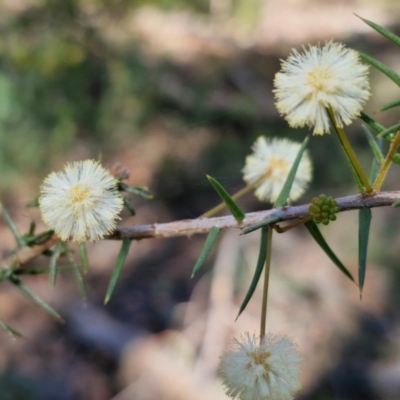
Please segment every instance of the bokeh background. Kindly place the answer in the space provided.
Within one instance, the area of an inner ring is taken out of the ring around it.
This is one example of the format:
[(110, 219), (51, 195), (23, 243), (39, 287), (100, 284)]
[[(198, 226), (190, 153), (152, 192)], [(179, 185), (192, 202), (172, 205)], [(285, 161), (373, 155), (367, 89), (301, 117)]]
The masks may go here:
[[(287, 137), (301, 142), (308, 129), (291, 130), (273, 107), (272, 78), (292, 48), (333, 39), (378, 58), (397, 71), (400, 51), (357, 18), (354, 13), (400, 33), (400, 5), (398, 1), (246, 0), (1, 0), (0, 5), (0, 198), (24, 234), (31, 218), (37, 221), (39, 230), (45, 229), (36, 210), (24, 206), (37, 196), (41, 181), (50, 171), (59, 170), (69, 161), (100, 157), (109, 169), (117, 163), (130, 170), (129, 184), (147, 186), (155, 196), (151, 202), (135, 198), (136, 217), (124, 212), (122, 224), (139, 224), (195, 218), (220, 200), (205, 178), (206, 173), (215, 177), (232, 193), (243, 186), (241, 168), (254, 140), (260, 135)], [(258, 332), (261, 295), (258, 291), (241, 317), (234, 321), (252, 276), (258, 251), (258, 232), (240, 238), (238, 231), (225, 232), (198, 278), (189, 278), (205, 237), (147, 240), (133, 243), (115, 294), (107, 306), (102, 303), (120, 245), (110, 240), (88, 245), (91, 270), (85, 277), (89, 299), (82, 300), (72, 273), (59, 274), (56, 289), (50, 289), (47, 275), (24, 278), (26, 284), (61, 313), (66, 322), (57, 322), (25, 299), (11, 283), (0, 283), (0, 318), (25, 335), (16, 341), (0, 331), (0, 400), (166, 400), (227, 399), (218, 379), (218, 358), (231, 339), (245, 332)], [(400, 398), (400, 283), (398, 210), (378, 209), (373, 211), (367, 279), (362, 302), (357, 289), (330, 262), (302, 227), (275, 237), (267, 327), (272, 333), (292, 336), (304, 358), (302, 377), (303, 387), (296, 400), (396, 400)], [(355, 193), (356, 188), (334, 134), (311, 139), (309, 148), (314, 164), (314, 182), (301, 201), (305, 202), (322, 193), (336, 197)], [(352, 273), (357, 274), (357, 213), (347, 213), (322, 231)], [(397, 110), (379, 114), (380, 106), (398, 98), (398, 88), (379, 72), (371, 70), (372, 97), (365, 110), (386, 126), (398, 122)], [(346, 130), (366, 169), (370, 167), (372, 157), (359, 120)], [(0, 220), (0, 251), (4, 257), (15, 249), (12, 236)], [(269, 208), (250, 195), (239, 202), (245, 211)], [(384, 190), (399, 190), (396, 165), (389, 175)], [(46, 266), (49, 260), (43, 257), (32, 266)]]

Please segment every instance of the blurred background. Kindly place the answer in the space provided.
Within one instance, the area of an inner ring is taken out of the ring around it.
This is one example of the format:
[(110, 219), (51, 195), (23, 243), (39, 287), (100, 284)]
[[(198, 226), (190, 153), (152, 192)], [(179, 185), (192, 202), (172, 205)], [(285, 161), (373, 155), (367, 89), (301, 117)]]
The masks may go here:
[[(0, 5), (0, 198), (24, 234), (31, 218), (37, 221), (39, 231), (45, 228), (36, 209), (25, 209), (26, 204), (37, 196), (40, 184), (48, 172), (61, 170), (68, 161), (101, 157), (104, 166), (111, 168), (117, 163), (130, 170), (129, 185), (146, 185), (155, 196), (151, 202), (135, 198), (136, 217), (124, 212), (122, 224), (145, 224), (197, 217), (220, 200), (205, 178), (206, 172), (219, 180), (231, 194), (243, 186), (241, 169), (255, 139), (260, 135), (286, 137), (302, 142), (308, 129), (291, 130), (275, 110), (271, 80), (292, 48), (333, 39), (377, 58), (398, 72), (400, 50), (355, 17), (355, 13), (400, 34), (400, 5), (399, 1), (245, 0), (1, 0)], [(8, 281), (0, 284), (0, 318), (25, 336), (15, 341), (0, 330), (0, 400), (166, 400), (227, 399), (217, 377), (219, 357), (234, 336), (258, 332), (261, 296), (258, 290), (244, 313), (234, 322), (254, 271), (258, 251), (259, 233), (239, 237), (239, 231), (226, 231), (201, 272), (194, 280), (189, 277), (204, 240), (204, 236), (134, 242), (114, 295), (106, 307), (102, 302), (121, 243), (106, 241), (89, 245), (90, 272), (85, 276), (89, 299), (82, 300), (72, 273), (59, 274), (56, 289), (49, 288), (47, 275), (24, 278), (24, 282), (63, 315), (65, 323), (57, 322), (27, 300)], [(272, 333), (292, 336), (304, 358), (302, 375), (303, 389), (295, 398), (301, 400), (400, 399), (400, 283), (398, 210), (375, 209), (370, 237), (369, 263), (363, 300), (356, 289), (330, 262), (302, 227), (281, 235), (275, 235), (267, 327)], [(307, 202), (321, 193), (337, 197), (356, 193), (356, 188), (334, 134), (311, 139), (309, 148), (314, 165), (314, 183), (300, 202)], [(321, 229), (330, 244), (353, 274), (357, 274), (357, 213), (341, 213), (335, 223)], [(379, 114), (379, 107), (399, 97), (397, 87), (379, 72), (371, 69), (372, 97), (365, 110), (385, 126), (398, 122), (397, 109)], [(346, 129), (365, 168), (369, 170), (372, 157), (359, 120)], [(12, 236), (0, 220), (0, 252), (4, 257), (15, 249)], [(250, 195), (239, 202), (246, 212), (269, 208)], [(398, 190), (398, 172), (394, 166), (383, 189)], [(49, 265), (44, 256), (32, 266)]]

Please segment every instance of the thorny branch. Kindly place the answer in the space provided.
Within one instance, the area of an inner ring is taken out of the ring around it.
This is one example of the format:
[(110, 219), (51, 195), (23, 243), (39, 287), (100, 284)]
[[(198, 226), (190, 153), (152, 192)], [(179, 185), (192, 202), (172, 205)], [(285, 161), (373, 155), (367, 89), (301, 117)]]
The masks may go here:
[[(308, 209), (310, 204), (295, 206), (288, 206), (281, 209), (273, 209), (257, 212), (248, 213), (242, 222), (237, 222), (231, 215), (211, 218), (202, 218), (144, 225), (118, 226), (113, 234), (109, 235), (104, 239), (113, 240), (120, 240), (127, 238), (134, 240), (139, 240), (149, 238), (162, 238), (182, 236), (190, 236), (196, 234), (204, 234), (209, 232), (212, 227), (216, 226), (222, 229), (227, 229), (232, 228), (243, 229), (260, 222), (270, 217), (274, 216), (278, 217), (281, 221), (300, 221), (308, 217), (309, 213)], [(368, 208), (377, 207), (391, 206), (395, 201), (400, 200), (400, 191), (392, 191), (390, 192), (381, 192), (376, 194), (348, 196), (336, 199), (340, 212), (368, 207)], [(18, 268), (40, 256), (43, 252), (51, 248), (59, 239), (55, 234), (41, 244), (30, 247), (26, 246), (17, 250), (14, 254), (6, 258), (0, 262), (1, 268)]]

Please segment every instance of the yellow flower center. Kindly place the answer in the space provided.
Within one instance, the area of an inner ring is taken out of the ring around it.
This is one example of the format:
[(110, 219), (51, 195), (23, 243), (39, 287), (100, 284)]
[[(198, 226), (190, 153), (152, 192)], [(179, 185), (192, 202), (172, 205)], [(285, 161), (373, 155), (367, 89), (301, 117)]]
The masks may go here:
[(87, 186), (80, 183), (79, 183), (77, 184), (76, 184), (70, 188), (70, 192), (69, 194), (71, 202), (75, 204), (80, 203), (82, 203), (90, 197), (90, 190)]
[(90, 210), (94, 205), (95, 201), (95, 197), (92, 189), (88, 185), (80, 183), (77, 183), (70, 188), (68, 194), (70, 207), (74, 215), (78, 216), (83, 212)]
[(326, 68), (317, 67), (312, 70), (308, 72), (306, 82), (307, 85), (311, 86), (314, 90), (315, 91), (326, 91), (327, 93), (327, 88), (331, 79), (332, 79), (332, 74), (330, 70)]
[(271, 177), (271, 175), (277, 177), (282, 177), (282, 175), (286, 175), (288, 173), (289, 167), (287, 161), (282, 158), (276, 157), (271, 157), (268, 161), (268, 167), (265, 171), (263, 178), (266, 179)]
[(257, 365), (261, 365), (265, 368), (263, 369), (267, 370), (267, 371), (271, 369), (267, 361), (266, 361), (271, 355), (271, 353), (269, 352), (262, 352), (258, 353), (256, 352), (252, 352), (247, 354)]

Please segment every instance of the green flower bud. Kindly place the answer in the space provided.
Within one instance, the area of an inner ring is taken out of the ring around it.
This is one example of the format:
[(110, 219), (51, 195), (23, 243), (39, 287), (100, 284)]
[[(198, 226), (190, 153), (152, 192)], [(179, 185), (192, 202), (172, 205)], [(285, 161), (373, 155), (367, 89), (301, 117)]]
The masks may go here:
[(316, 224), (322, 223), (324, 225), (328, 225), (330, 221), (336, 220), (336, 215), (340, 210), (335, 199), (322, 194), (322, 195), (313, 199), (309, 207), (310, 216)]

